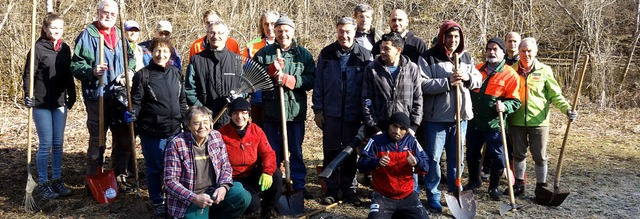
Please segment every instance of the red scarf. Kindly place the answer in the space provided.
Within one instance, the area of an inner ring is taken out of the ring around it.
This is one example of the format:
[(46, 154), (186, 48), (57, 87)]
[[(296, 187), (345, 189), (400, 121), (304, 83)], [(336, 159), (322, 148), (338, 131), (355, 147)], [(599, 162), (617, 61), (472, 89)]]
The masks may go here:
[[(111, 49), (115, 49), (118, 39), (117, 31), (116, 31), (115, 27), (111, 27), (109, 31), (99, 29), (99, 33), (104, 36), (106, 46)], [(97, 21), (93, 24), (97, 27), (99, 27), (99, 23)]]
[(61, 39), (56, 42), (52, 40), (52, 44), (54, 45), (54, 51), (59, 51), (62, 44), (62, 39)]

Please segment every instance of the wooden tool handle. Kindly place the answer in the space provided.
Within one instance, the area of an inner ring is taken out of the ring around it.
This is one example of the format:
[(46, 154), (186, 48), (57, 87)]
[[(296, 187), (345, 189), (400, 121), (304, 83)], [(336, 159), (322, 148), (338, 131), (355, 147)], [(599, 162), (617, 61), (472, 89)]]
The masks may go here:
[[(278, 86), (281, 112), (282, 140), (282, 145), (284, 156), (285, 174), (285, 183), (291, 183), (290, 156), (288, 146), (287, 121), (286, 108), (285, 110), (284, 90), (282, 86)], [(282, 57), (280, 49), (276, 49), (276, 60)], [(278, 73), (282, 73), (280, 70)]]
[[(462, 187), (460, 181), (462, 177), (462, 165), (461, 161), (462, 157), (461, 152), (462, 154), (462, 147), (461, 124), (461, 93), (459, 83), (455, 85), (456, 95), (455, 94), (456, 101), (456, 112), (455, 116), (456, 118), (456, 134), (457, 152), (456, 150), (457, 168), (456, 185), (459, 191), (462, 191)], [(457, 71), (459, 68), (459, 54), (454, 52), (454, 71)]]
[[(104, 147), (105, 145), (105, 138), (104, 115), (104, 76), (100, 76), (99, 79), (99, 134), (99, 147)], [(103, 65), (104, 63), (104, 36), (101, 34), (99, 34), (99, 62), (98, 60), (99, 65)]]

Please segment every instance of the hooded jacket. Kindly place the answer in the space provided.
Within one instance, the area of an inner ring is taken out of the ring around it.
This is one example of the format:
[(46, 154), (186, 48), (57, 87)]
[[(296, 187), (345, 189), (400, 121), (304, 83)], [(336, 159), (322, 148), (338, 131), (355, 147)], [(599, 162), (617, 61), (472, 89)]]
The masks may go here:
[[(52, 109), (67, 105), (69, 110), (76, 101), (76, 92), (74, 80), (70, 70), (71, 52), (68, 45), (60, 40), (61, 46), (56, 50), (51, 40), (40, 38), (35, 44), (35, 58), (34, 62), (35, 68), (33, 78), (34, 82), (33, 93), (33, 107)], [(29, 95), (29, 81), (30, 71), (29, 67), (30, 59), (30, 53), (28, 53), (23, 74), (23, 85), (25, 96)]]

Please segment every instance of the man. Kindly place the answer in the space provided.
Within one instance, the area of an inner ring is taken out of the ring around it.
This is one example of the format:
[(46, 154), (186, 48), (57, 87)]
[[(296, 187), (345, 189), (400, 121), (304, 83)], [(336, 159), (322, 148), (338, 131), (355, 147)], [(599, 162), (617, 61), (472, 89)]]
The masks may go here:
[(524, 175), (525, 177), (527, 149), (531, 151), (532, 156), (535, 163), (536, 187), (536, 191), (547, 185), (546, 180), (548, 167), (547, 164), (548, 157), (546, 152), (549, 132), (549, 107), (552, 102), (561, 112), (566, 114), (570, 120), (575, 120), (577, 116), (577, 112), (573, 112), (570, 105), (562, 95), (560, 86), (554, 77), (551, 67), (540, 62), (537, 58), (538, 47), (535, 38), (524, 38), (519, 46), (519, 52), (520, 60), (513, 65), (520, 78), (520, 99), (524, 105), (513, 113), (509, 118), (509, 131), (514, 150), (514, 165), (516, 181), (514, 187), (514, 191), (515, 195), (523, 195), (525, 190)]
[[(302, 190), (307, 199), (313, 198), (305, 188), (306, 167), (302, 155), (302, 142), (304, 138), (305, 129), (304, 122), (306, 118), (307, 106), (307, 97), (306, 92), (313, 88), (315, 69), (315, 63), (309, 51), (296, 43), (294, 39), (295, 33), (295, 23), (284, 14), (275, 22), (276, 38), (276, 43), (266, 46), (255, 54), (253, 60), (259, 63), (267, 69), (277, 86), (281, 86), (284, 91), (284, 100), (280, 100), (279, 89), (263, 92), (263, 128), (271, 145), (276, 153), (278, 165), (283, 161), (281, 124), (283, 111), (286, 119), (288, 145), (290, 156), (291, 177), (293, 181), (293, 189), (297, 191)], [(281, 109), (279, 101), (284, 101), (285, 109)], [(277, 50), (281, 51), (282, 57), (277, 57)]]
[[(362, 81), (364, 70), (372, 59), (370, 52), (360, 45), (354, 42), (356, 31), (356, 20), (349, 17), (343, 17), (336, 23), (337, 40), (321, 50), (318, 61), (312, 99), (315, 116), (314, 120), (316, 124), (323, 132), (323, 151), (324, 157), (323, 164), (325, 168), (344, 148), (350, 144), (357, 133), (362, 122), (362, 107), (361, 103)], [(352, 153), (342, 164), (338, 170), (327, 179), (327, 192), (321, 201), (322, 205), (336, 203), (340, 190), (345, 201), (356, 205), (360, 203), (355, 193), (350, 187), (356, 172), (356, 153)]]
[(402, 112), (410, 116), (410, 125), (407, 130), (413, 137), (422, 117), (422, 90), (420, 87), (420, 69), (415, 63), (411, 62), (407, 56), (401, 55), (404, 49), (405, 44), (402, 37), (398, 33), (392, 32), (383, 35), (380, 44), (381, 55), (366, 67), (363, 77), (362, 98), (364, 121), (366, 128), (367, 136), (378, 135), (389, 125), (389, 119), (391, 115), (397, 112)]
[(354, 9), (354, 17), (356, 20), (357, 26), (357, 30), (355, 36), (355, 41), (361, 46), (370, 51), (373, 49), (373, 45), (378, 41), (379, 41), (383, 32), (372, 27), (373, 13), (373, 9), (370, 5), (363, 3), (357, 5)]
[(187, 113), (185, 122), (190, 132), (182, 132), (170, 141), (166, 148), (164, 160), (165, 165), (164, 174), (164, 183), (167, 194), (167, 206), (169, 215), (178, 218), (195, 217), (202, 214), (209, 215), (209, 218), (236, 218), (243, 214), (251, 202), (251, 194), (244, 189), (242, 183), (232, 182), (232, 171), (225, 145), (219, 132), (211, 129), (212, 123), (212, 112), (205, 107), (192, 106)]
[[(233, 95), (232, 90), (239, 88), (241, 79), (237, 77), (242, 71), (242, 59), (239, 55), (228, 50), (226, 45), (229, 29), (221, 20), (210, 24), (207, 28), (207, 36), (209, 44), (208, 48), (198, 53), (191, 58), (190, 63), (187, 68), (185, 88), (187, 97), (187, 102), (189, 106), (205, 106), (213, 111), (216, 115), (220, 113), (228, 102), (228, 98)], [(229, 114), (223, 113), (219, 120), (214, 123), (214, 129), (219, 129), (230, 121)]]
[(506, 63), (508, 65), (512, 65), (518, 61), (519, 59), (519, 54), (518, 47), (520, 43), (521, 39), (521, 36), (516, 32), (510, 32), (505, 36), (506, 44), (506, 51), (507, 53), (505, 57)]
[[(189, 55), (189, 59), (196, 54), (208, 48), (210, 43), (208, 40), (207, 33), (205, 36), (194, 41), (190, 48)], [(222, 21), (218, 12), (213, 10), (209, 10), (204, 12), (203, 17), (203, 23), (206, 31), (208, 32), (208, 26), (213, 23), (220, 21)], [(231, 37), (227, 37), (227, 41), (225, 43), (228, 50), (233, 52), (240, 55), (240, 50), (237, 41)]]
[[(109, 128), (112, 134), (112, 167), (118, 179), (119, 191), (124, 192), (130, 192), (134, 190), (126, 183), (127, 168), (131, 158), (131, 133), (129, 133), (129, 126), (120, 119), (125, 111), (112, 112), (113, 109), (126, 109), (126, 105), (118, 101), (115, 97), (122, 94), (126, 82), (124, 75), (124, 53), (120, 31), (115, 25), (118, 12), (118, 4), (112, 0), (99, 1), (97, 10), (98, 20), (88, 25), (76, 39), (74, 53), (71, 63), (71, 70), (75, 78), (81, 81), (83, 97), (87, 113), (87, 128), (89, 132), (89, 143), (87, 151), (86, 170), (86, 176), (94, 176), (103, 165), (104, 159), (105, 142), (99, 142), (100, 131), (99, 122), (99, 98), (102, 88), (104, 99), (104, 137)], [(135, 69), (135, 61), (133, 53), (130, 47), (125, 44), (128, 55), (129, 72)], [(99, 36), (104, 36), (104, 64), (99, 59), (100, 55)], [(99, 87), (100, 78), (104, 79), (104, 88)]]
[(474, 117), (468, 124), (467, 136), (467, 159), (469, 174), (469, 182), (464, 189), (475, 189), (480, 187), (482, 183), (480, 176), (481, 149), (486, 142), (484, 160), (490, 160), (492, 169), (489, 179), (489, 195), (492, 200), (499, 201), (502, 195), (498, 190), (498, 188), (505, 166), (504, 154), (498, 112), (503, 112), (505, 116), (513, 112), (520, 107), (521, 103), (519, 99), (519, 78), (517, 74), (510, 66), (505, 63), (505, 44), (503, 40), (499, 38), (491, 38), (486, 45), (486, 62), (478, 64), (476, 68), (482, 75), (482, 83), (481, 87), (472, 91), (471, 93)]
[[(462, 27), (453, 21), (448, 20), (442, 24), (437, 37), (438, 41), (435, 46), (423, 54), (419, 64), (424, 73), (423, 77), (422, 88), (424, 95), (424, 116), (423, 123), (425, 138), (425, 150), (429, 158), (429, 170), (424, 180), (426, 189), (429, 209), (435, 212), (442, 212), (442, 207), (440, 201), (441, 193), (437, 186), (441, 180), (440, 159), (444, 149), (446, 151), (447, 171), (446, 175), (449, 193), (456, 191), (455, 183), (457, 167), (457, 150), (456, 146), (458, 135), (464, 140), (468, 120), (472, 119), (473, 115), (469, 90), (479, 88), (481, 84), (481, 76), (475, 68), (471, 54), (466, 52)], [(457, 133), (456, 120), (456, 86), (460, 87), (461, 111), (460, 115), (461, 123), (461, 133)], [(454, 69), (454, 53), (460, 57), (458, 69)]]
[[(154, 38), (170, 38), (172, 31), (172, 26), (170, 22), (165, 20), (162, 20), (157, 23), (156, 28), (154, 34)], [(152, 40), (148, 40), (139, 44), (139, 45), (143, 50), (143, 61), (145, 66), (149, 65), (151, 61), (152, 57), (152, 51), (149, 50), (150, 45)], [(170, 59), (168, 64), (172, 65), (178, 69), (181, 74), (182, 72), (181, 58), (179, 53), (175, 47), (174, 47), (171, 54)]]
[(413, 176), (414, 170), (420, 172), (424, 172), (428, 170), (427, 156), (413, 136), (409, 135), (408, 131), (410, 124), (409, 118), (405, 113), (399, 112), (393, 114), (389, 120), (389, 129), (382, 134), (374, 136), (368, 142), (361, 154), (358, 163), (358, 168), (361, 172), (366, 173), (371, 172), (373, 176), (372, 185), (374, 191), (371, 195), (371, 204), (368, 218), (372, 219), (383, 218), (429, 218), (425, 208), (424, 208), (419, 199), (419, 193), (414, 191), (414, 181)]
[(143, 59), (143, 51), (142, 47), (138, 45), (138, 41), (140, 36), (140, 27), (138, 23), (133, 20), (129, 20), (125, 22), (124, 27), (126, 32), (126, 36), (129, 42), (129, 45), (132, 49), (134, 53), (134, 57), (136, 62), (136, 66), (135, 70), (136, 72), (145, 67), (145, 65)]
[[(405, 43), (402, 55), (406, 55), (412, 62), (417, 63), (421, 54), (425, 52), (428, 48), (422, 39), (415, 36), (414, 32), (409, 30), (409, 19), (407, 13), (400, 9), (396, 9), (391, 12), (388, 23), (392, 32), (395, 32), (401, 35)], [(372, 54), (375, 56), (381, 54), (379, 43), (376, 43), (372, 50)]]

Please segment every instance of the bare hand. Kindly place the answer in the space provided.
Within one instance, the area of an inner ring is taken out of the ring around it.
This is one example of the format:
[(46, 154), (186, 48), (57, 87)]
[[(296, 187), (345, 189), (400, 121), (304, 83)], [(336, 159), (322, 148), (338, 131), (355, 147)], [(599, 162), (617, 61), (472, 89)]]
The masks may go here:
[(468, 81), (469, 79), (470, 78), (468, 73), (464, 73), (461, 69), (458, 69), (453, 71), (451, 76), (450, 77), (450, 81), (451, 85), (457, 85), (463, 82), (464, 81)]
[(216, 189), (212, 195), (215, 199), (213, 200), (213, 204), (218, 204), (222, 201), (224, 200), (227, 191), (224, 187), (220, 187)]
[(379, 161), (379, 165), (384, 167), (388, 165), (390, 161), (389, 152), (388, 150), (386, 154), (386, 155), (380, 158)]
[(101, 77), (108, 69), (108, 67), (106, 63), (102, 63), (104, 64), (98, 65), (93, 69), (93, 75), (96, 77)]
[(198, 194), (192, 202), (202, 208), (204, 208), (208, 206), (211, 206), (214, 202), (208, 194), (204, 193), (202, 194)]
[(495, 105), (497, 112), (504, 112), (505, 110), (505, 106), (503, 102), (499, 101), (498, 101), (493, 105)]
[(416, 161), (415, 155), (414, 157), (411, 151), (407, 151), (407, 161), (409, 165), (413, 167), (414, 166), (417, 164), (417, 159)]

